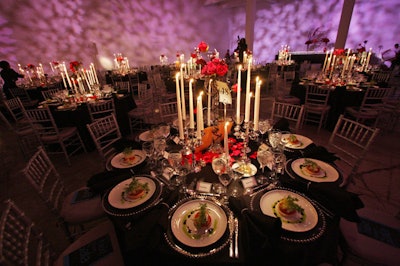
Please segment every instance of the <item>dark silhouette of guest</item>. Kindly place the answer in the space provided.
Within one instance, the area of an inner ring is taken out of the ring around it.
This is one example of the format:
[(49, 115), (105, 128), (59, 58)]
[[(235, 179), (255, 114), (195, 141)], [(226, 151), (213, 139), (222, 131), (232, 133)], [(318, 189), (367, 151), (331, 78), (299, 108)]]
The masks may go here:
[(235, 48), (235, 52), (237, 52), (239, 56), (239, 59), (240, 63), (243, 63), (243, 58), (244, 52), (246, 52), (248, 48), (245, 38), (239, 38), (239, 35), (238, 38), (238, 45), (236, 49)]
[(1, 70), (0, 74), (3, 80), (4, 80), (3, 91), (7, 99), (9, 99), (13, 98), (13, 97), (10, 91), (10, 88), (14, 88), (17, 87), (16, 82), (18, 78), (22, 78), (25, 76), (23, 75), (18, 73), (10, 67), (10, 66), (9, 62), (5, 61), (0, 61), (0, 66)]

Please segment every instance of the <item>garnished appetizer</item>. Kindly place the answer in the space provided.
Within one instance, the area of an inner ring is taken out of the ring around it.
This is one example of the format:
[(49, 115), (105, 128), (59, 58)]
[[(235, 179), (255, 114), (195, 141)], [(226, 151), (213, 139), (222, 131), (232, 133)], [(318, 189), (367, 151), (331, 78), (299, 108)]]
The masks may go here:
[(304, 209), (299, 205), (296, 203), (298, 199), (289, 195), (288, 196), (276, 202), (273, 207), (274, 211), (274, 214), (278, 217), (280, 217), (282, 222), (293, 223), (300, 223), (304, 221), (305, 217)]
[(326, 173), (316, 162), (306, 158), (303, 164), (300, 165), (300, 168), (303, 173), (309, 176), (314, 177), (326, 177)]
[(207, 210), (207, 205), (205, 204), (201, 204), (200, 207), (199, 211), (196, 212), (193, 218), (193, 222), (197, 229), (206, 229), (210, 227), (211, 223), (212, 222), (211, 217)]
[(131, 147), (128, 147), (123, 150), (123, 159), (125, 163), (129, 163), (132, 164), (134, 162), (135, 158), (135, 154)]
[(296, 136), (297, 135), (291, 134), (290, 134), (288, 138), (288, 144), (289, 144), (293, 146), (301, 146), (302, 144)]
[(234, 169), (238, 172), (245, 175), (248, 174), (252, 175), (252, 170), (250, 164), (244, 163), (240, 164), (237, 168)]
[(122, 193), (122, 198), (123, 200), (132, 201), (137, 200), (145, 196), (149, 191), (148, 183), (143, 183), (139, 182), (139, 180), (134, 177), (132, 177), (132, 181), (128, 184), (126, 186), (123, 192)]

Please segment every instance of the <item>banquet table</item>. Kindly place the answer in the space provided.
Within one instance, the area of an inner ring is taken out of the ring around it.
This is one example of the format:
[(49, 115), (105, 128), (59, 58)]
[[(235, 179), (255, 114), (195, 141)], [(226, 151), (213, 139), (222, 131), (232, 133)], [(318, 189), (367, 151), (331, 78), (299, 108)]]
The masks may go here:
[[(73, 126), (77, 128), (82, 139), (88, 151), (91, 151), (95, 149), (94, 143), (87, 128), (87, 124), (90, 124), (92, 122), (90, 116), (87, 104), (87, 102), (82, 102), (74, 105), (68, 106), (64, 108), (58, 104), (52, 105), (50, 104), (48, 105), (52, 113), (57, 126), (61, 127), (69, 127)], [(114, 101), (117, 121), (122, 135), (126, 135), (130, 134), (128, 112), (133, 109), (136, 108), (136, 104), (133, 98), (129, 95), (113, 94)]]
[[(186, 263), (202, 265), (238, 265), (260, 263), (268, 265), (316, 265), (323, 262), (337, 264), (337, 248), (339, 239), (339, 220), (343, 218), (355, 222), (358, 218), (355, 210), (363, 205), (356, 196), (338, 187), (342, 177), (338, 170), (335, 181), (325, 183), (311, 182), (296, 176), (288, 169), (280, 176), (278, 186), (274, 188), (263, 186), (256, 186), (253, 192), (230, 197), (228, 203), (220, 205), (230, 220), (231, 215), (239, 220), (238, 230), (239, 258), (229, 257), (230, 234), (233, 230), (229, 221), (225, 232), (218, 241), (207, 246), (197, 248), (180, 243), (173, 231), (175, 213), (184, 205), (200, 199), (210, 203), (219, 202), (219, 197), (214, 194), (202, 193), (189, 194), (173, 186), (162, 176), (157, 167), (150, 165), (147, 159), (139, 162), (130, 168), (116, 169), (93, 176), (87, 183), (90, 188), (103, 196), (103, 207), (114, 224), (127, 265), (131, 265), (139, 259), (152, 264), (167, 262), (181, 264)], [(292, 192), (303, 197), (315, 207), (317, 217), (315, 226), (300, 232), (282, 229), (279, 218), (267, 216), (260, 211), (262, 198), (268, 193), (277, 191)], [(120, 186), (133, 176), (148, 180), (156, 187), (147, 202), (127, 209), (120, 200), (115, 201), (114, 197), (120, 197)], [(334, 161), (336, 157), (324, 148), (311, 143), (302, 150), (284, 149), (288, 162), (307, 156), (324, 161), (335, 170)], [(197, 191), (199, 181), (214, 184), (219, 182), (208, 161), (199, 171), (187, 173), (185, 183), (189, 191)], [(256, 175), (260, 174), (259, 165), (254, 156), (260, 143), (252, 140), (249, 144), (251, 151), (248, 155), (253, 165), (258, 169)], [(180, 146), (169, 138), (167, 151)], [(127, 144), (136, 149), (141, 149), (140, 141)], [(233, 181), (229, 186), (239, 186), (244, 191), (241, 181)], [(119, 152), (124, 149), (120, 145)]]
[(303, 105), (305, 101), (306, 89), (307, 84), (314, 84), (320, 86), (330, 87), (332, 90), (328, 100), (328, 103), (331, 107), (329, 111), (326, 123), (326, 128), (332, 131), (340, 115), (344, 113), (345, 108), (349, 106), (360, 106), (364, 95), (366, 87), (362, 83), (360, 87), (341, 85), (335, 85), (331, 86), (324, 84), (320, 83), (308, 82), (300, 82), (292, 85), (290, 94), (300, 99)]

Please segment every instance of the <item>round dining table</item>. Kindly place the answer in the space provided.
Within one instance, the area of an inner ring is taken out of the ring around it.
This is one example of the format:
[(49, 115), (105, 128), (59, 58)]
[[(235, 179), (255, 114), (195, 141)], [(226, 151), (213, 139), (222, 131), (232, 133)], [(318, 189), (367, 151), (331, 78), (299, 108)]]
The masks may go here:
[[(209, 265), (239, 265), (254, 264), (277, 265), (316, 265), (322, 263), (338, 264), (337, 251), (339, 240), (339, 222), (341, 218), (355, 222), (358, 218), (355, 210), (361, 207), (358, 198), (339, 187), (342, 177), (334, 162), (336, 157), (323, 147), (317, 145), (311, 141), (302, 148), (284, 148), (287, 162), (285, 170), (280, 174), (278, 183), (273, 186), (261, 185), (256, 183), (248, 189), (248, 180), (256, 177), (262, 173), (255, 155), (261, 143), (259, 139), (247, 143), (251, 150), (246, 156), (256, 170), (231, 182), (228, 191), (236, 187), (239, 193), (231, 194), (227, 201), (212, 188), (220, 182), (211, 165), (212, 158), (219, 155), (209, 150), (198, 153), (193, 157), (196, 163), (193, 168), (184, 175), (184, 185), (173, 182), (176, 177), (166, 176), (160, 161), (151, 162), (147, 159), (123, 168), (100, 173), (88, 180), (88, 185), (103, 196), (103, 207), (109, 218), (113, 221), (127, 265), (141, 261), (150, 264), (165, 263)], [(188, 210), (204, 202), (218, 218), (219, 226), (215, 227), (217, 237), (199, 242), (186, 239), (191, 235)], [(305, 223), (298, 225), (282, 222), (281, 218), (269, 213), (269, 205), (274, 198), (289, 194), (300, 199), (305, 209)], [(296, 163), (306, 157), (318, 162), (326, 171), (329, 178), (324, 181), (316, 181), (301, 176), (296, 169)], [(137, 204), (123, 198), (123, 187), (129, 184), (133, 178), (138, 178), (150, 186), (149, 192), (144, 201)], [(183, 147), (176, 143), (174, 136), (168, 136), (166, 152), (179, 149)], [(234, 145), (230, 147), (232, 163), (239, 159), (237, 151), (233, 153)], [(233, 136), (228, 139), (239, 147), (243, 140), (237, 140)], [(127, 145), (140, 150), (141, 140)], [(266, 169), (264, 174), (269, 174), (270, 170)]]

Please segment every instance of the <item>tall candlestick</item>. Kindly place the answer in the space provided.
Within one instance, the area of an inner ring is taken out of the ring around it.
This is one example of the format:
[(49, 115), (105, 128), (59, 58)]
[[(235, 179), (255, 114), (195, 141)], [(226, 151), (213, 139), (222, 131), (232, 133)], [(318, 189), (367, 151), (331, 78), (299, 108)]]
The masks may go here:
[(185, 99), (184, 82), (184, 70), (185, 64), (181, 64), (180, 74), (181, 90), (181, 100), (182, 118), (185, 122), (186, 120), (186, 106)]
[(203, 111), (202, 98), (203, 92), (200, 92), (199, 96), (197, 98), (197, 138), (199, 139), (203, 138), (202, 137), (201, 133), (203, 129), (204, 131), (204, 126)]
[(224, 129), (224, 151), (226, 156), (228, 157), (229, 155), (228, 137), (228, 128), (229, 122), (225, 122)]
[(178, 119), (178, 123), (179, 137), (182, 141), (184, 138), (184, 134), (183, 125), (182, 114), (181, 103), (180, 94), (181, 94), (179, 86), (180, 81), (179, 80), (180, 73), (177, 73), (176, 76), (176, 89), (177, 105)]
[(325, 71), (326, 63), (327, 65), (328, 56), (329, 52), (327, 51), (326, 50), (326, 54), (323, 66), (322, 71), (323, 73)]
[(372, 49), (371, 47), (368, 53), (368, 56), (367, 57), (365, 66), (364, 71), (365, 73), (367, 71), (370, 59), (372, 53)]
[[(63, 66), (66, 77), (66, 78), (68, 82), (69, 87), (72, 89), (72, 86), (71, 81), (69, 77), (68, 72), (66, 68), (65, 64), (63, 61)], [(75, 82), (74, 85), (75, 87)], [(76, 92), (76, 89), (75, 90)]]
[(67, 89), (67, 87), (63, 72), (61, 72), (61, 76), (63, 81), (64, 88)]
[(254, 130), (257, 131), (259, 127), (258, 125), (259, 121), (260, 100), (260, 93), (261, 79), (260, 81), (258, 76), (256, 79), (255, 100), (254, 107)]
[(249, 56), (247, 71), (246, 89), (246, 94), (245, 111), (245, 122), (249, 122), (250, 112), (250, 98), (251, 96), (250, 91), (250, 87), (251, 69), (251, 56)]
[(240, 118), (241, 104), (241, 70), (242, 66), (240, 65), (239, 65), (238, 69), (238, 73), (237, 94), (237, 101), (236, 118), (236, 124), (240, 124), (241, 122)]
[(207, 97), (208, 95), (207, 102), (207, 126), (210, 126), (211, 124), (211, 108), (212, 110), (211, 103), (212, 85), (211, 87), (212, 83), (212, 79), (209, 80), (208, 89), (208, 93)]
[(246, 99), (245, 112), (245, 116), (244, 121), (245, 123), (249, 122), (250, 114), (250, 106), (252, 94), (251, 92), (248, 94), (246, 94)]
[(95, 69), (95, 67), (93, 63), (91, 63), (92, 70), (94, 74), (94, 79), (95, 77), (96, 84), (99, 84), (99, 79), (98, 81), (97, 73)]
[(190, 129), (194, 129), (194, 116), (193, 111), (194, 113), (193, 100), (193, 90), (192, 85), (194, 80), (192, 79), (190, 79), (189, 84), (189, 127)]

